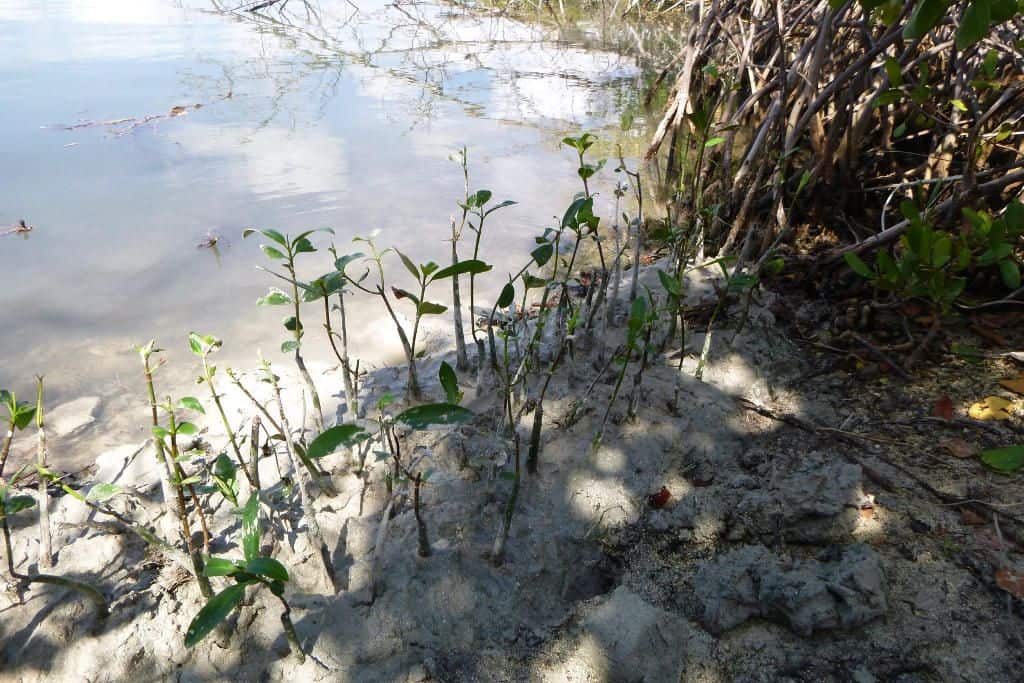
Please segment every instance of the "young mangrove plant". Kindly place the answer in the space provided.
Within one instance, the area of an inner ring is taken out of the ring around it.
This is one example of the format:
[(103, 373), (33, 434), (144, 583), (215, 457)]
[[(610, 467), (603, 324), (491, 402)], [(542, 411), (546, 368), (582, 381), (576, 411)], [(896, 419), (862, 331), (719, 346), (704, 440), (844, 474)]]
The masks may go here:
[[(18, 402), (15, 393), (0, 389), (0, 404), (7, 410), (7, 429), (0, 464), (0, 528), (3, 533), (8, 572), (12, 580), (19, 582), (19, 588), (34, 583), (45, 583), (75, 590), (89, 599), (95, 605), (99, 618), (105, 618), (109, 613), (106, 599), (94, 588), (87, 584), (62, 577), (45, 574), (30, 575), (19, 572), (15, 565), (9, 517), (34, 507), (37, 502), (32, 496), (12, 494), (12, 489), (29, 468), (23, 466), (8, 480), (4, 478), (4, 466), (11, 450), (16, 431), (25, 430), (36, 415), (42, 400), (42, 381), (40, 377), (37, 386), (37, 402), (36, 407), (27, 402)], [(44, 493), (39, 499), (42, 506), (48, 502)], [(52, 549), (42, 548), (42, 553), (52, 553)], [(45, 488), (45, 479), (39, 478), (44, 482), (39, 485)], [(47, 527), (46, 536), (50, 536)]]
[(194, 485), (202, 480), (199, 476), (190, 476), (186, 474), (182, 465), (195, 455), (195, 451), (184, 449), (181, 437), (190, 437), (198, 433), (199, 429), (193, 422), (178, 419), (177, 410), (206, 413), (195, 397), (184, 397), (176, 403), (168, 396), (164, 402), (155, 406), (163, 411), (167, 418), (166, 427), (157, 422), (152, 429), (153, 435), (164, 453), (171, 469), (171, 484), (174, 488), (179, 503), (181, 528), (202, 594), (208, 598), (212, 593), (209, 582), (202, 573), (202, 559), (192, 537), (192, 531), (186, 504), (185, 492), (188, 492), (201, 525), (204, 548), (208, 548), (210, 535), (204, 512)]
[(229, 422), (221, 401), (221, 396), (218, 392), (214, 382), (214, 376), (217, 371), (217, 367), (209, 362), (209, 356), (220, 349), (223, 341), (211, 335), (200, 335), (195, 332), (189, 332), (189, 339), (190, 351), (200, 359), (202, 367), (202, 374), (199, 379), (200, 382), (206, 384), (209, 389), (225, 430), (238, 467), (245, 476), (251, 486), (255, 486), (254, 478), (246, 466), (238, 441), (235, 430)]
[[(612, 408), (617, 399), (633, 355), (638, 356), (644, 362), (650, 337), (650, 329), (657, 316), (656, 309), (648, 297), (638, 297), (632, 304), (628, 320), (627, 337), (625, 342), (615, 354), (621, 366), (612, 393), (609, 399), (600, 425), (591, 442), (591, 455), (596, 454), (602, 442)], [(642, 379), (643, 366), (636, 376), (637, 387)]]
[[(40, 548), (39, 561), (40, 568), (47, 569), (52, 567), (53, 550), (49, 517), (49, 506), (48, 481), (41, 475), (38, 479), (39, 531)], [(47, 457), (48, 453), (44, 420), (43, 397), (43, 376), (37, 376), (37, 397), (35, 417), (37, 432), (37, 457), (36, 464), (38, 469), (43, 470), (47, 468)]]
[[(417, 356), (416, 345), (421, 322), (424, 316), (443, 314), (448, 306), (426, 300), (427, 287), (435, 282), (462, 274), (476, 275), (491, 270), (491, 266), (477, 259), (466, 260), (442, 269), (433, 261), (417, 266), (410, 258), (398, 251), (389, 249), (380, 252), (372, 237), (355, 239), (366, 243), (372, 253), (368, 258), (377, 272), (378, 278), (375, 291), (361, 284), (363, 278), (356, 279), (346, 276), (348, 281), (366, 293), (380, 297), (394, 324), (407, 360), (409, 377), (407, 391), (410, 400), (421, 400), (422, 396), (416, 365)], [(390, 251), (395, 251), (405, 267), (416, 280), (419, 294), (395, 287), (390, 287), (395, 299), (407, 299), (415, 306), (411, 338), (398, 318), (387, 292), (382, 258)]]
[(309, 238), (311, 234), (321, 231), (333, 234), (333, 230), (328, 227), (306, 231), (293, 238), (271, 229), (246, 229), (243, 233), (243, 238), (258, 232), (275, 244), (261, 244), (260, 248), (271, 261), (279, 262), (286, 273), (282, 274), (268, 269), (262, 269), (287, 283), (290, 289), (290, 294), (273, 287), (267, 295), (258, 300), (258, 305), (292, 305), (292, 315), (283, 319), (283, 325), (292, 335), (292, 339), (282, 343), (281, 348), (282, 353), (293, 353), (295, 361), (308, 391), (314, 408), (314, 420), (317, 431), (321, 433), (324, 429), (323, 414), (319, 396), (312, 378), (305, 364), (301, 351), (303, 328), (300, 315), (300, 300), (299, 289), (306, 289), (297, 278), (295, 261), (299, 254), (317, 252)]
[(305, 472), (300, 467), (299, 457), (296, 452), (296, 446), (292, 438), (277, 376), (273, 372), (269, 361), (261, 360), (266, 381), (271, 385), (279, 411), (279, 421), (291, 467), (296, 481), (303, 518), (312, 545), (315, 549), (320, 561), (324, 587), (336, 592), (337, 588), (333, 564), (312, 504), (312, 496)]
[[(157, 430), (163, 430), (159, 423), (158, 406), (155, 390), (154, 374), (163, 364), (164, 360), (159, 358), (154, 365), (153, 355), (161, 351), (152, 339), (146, 344), (136, 348), (142, 362), (147, 391), (151, 417), (151, 429), (154, 435), (154, 451), (159, 464), (158, 469), (161, 476), (161, 483), (164, 500), (171, 513), (170, 517), (178, 521), (178, 532), (185, 545), (192, 567), (192, 571), (205, 598), (212, 594), (207, 578), (202, 576), (202, 560), (192, 541), (191, 530), (185, 498), (182, 485), (174, 483), (183, 481), (185, 477), (180, 475), (180, 466), (168, 452), (165, 440), (157, 435)], [(202, 412), (202, 405), (195, 399), (185, 402), (185, 406)]]
[(35, 506), (35, 499), (27, 495), (11, 495), (10, 488), (16, 484), (26, 468), (22, 468), (7, 482), (0, 477), (0, 526), (2, 530), (9, 574), (12, 580), (18, 581), (22, 587), (34, 583), (44, 583), (74, 590), (82, 594), (94, 604), (99, 618), (104, 619), (110, 614), (107, 602), (100, 592), (90, 585), (64, 577), (46, 574), (29, 575), (19, 572), (15, 567), (9, 517)]
[[(309, 301), (324, 300), (324, 325), (330, 345), (341, 366), (347, 409), (347, 421), (353, 421), (359, 418), (358, 396), (360, 376), (358, 359), (353, 366), (349, 355), (348, 328), (345, 300), (347, 276), (345, 274), (348, 263), (363, 256), (361, 253), (339, 257), (333, 244), (328, 248), (334, 258), (335, 270), (311, 282), (304, 298)], [(332, 293), (337, 295), (337, 304), (335, 308), (340, 314), (340, 333), (335, 331), (331, 321), (331, 309), (329, 300)]]
[(281, 624), (292, 653), (300, 663), (304, 662), (305, 655), (291, 619), (291, 608), (285, 596), (285, 588), (290, 579), (288, 571), (277, 559), (260, 554), (261, 526), (259, 522), (259, 494), (255, 491), (242, 511), (242, 539), (243, 559), (238, 560), (216, 557), (207, 558), (204, 570), (205, 577), (226, 577), (235, 582), (209, 599), (192, 620), (185, 635), (185, 647), (193, 647), (212, 631), (243, 601), (247, 588), (265, 586), (282, 604)]
[(28, 402), (18, 401), (15, 394), (7, 390), (0, 390), (0, 403), (7, 411), (8, 415), (6, 420), (8, 427), (0, 455), (0, 477), (2, 477), (12, 446), (16, 430), (23, 430), (29, 425), (35, 415), (36, 407)]
[[(462, 158), (465, 183), (465, 192), (464, 201), (457, 203), (462, 211), (461, 224), (455, 235), (461, 236), (463, 228), (467, 226), (474, 235), (472, 260), (478, 261), (480, 257), (480, 248), (486, 219), (496, 211), (516, 204), (515, 200), (505, 200), (489, 207), (488, 206), (493, 194), (490, 190), (480, 189), (473, 193), (469, 194), (468, 163), (464, 150)], [(476, 324), (471, 324), (472, 337), (477, 348), (478, 370), (482, 371), (485, 366), (485, 340), (479, 337)], [(476, 313), (476, 273), (468, 270), (470, 293), (470, 313), (475, 319)], [(457, 329), (457, 336), (462, 331)], [(457, 263), (453, 260), (453, 268)]]

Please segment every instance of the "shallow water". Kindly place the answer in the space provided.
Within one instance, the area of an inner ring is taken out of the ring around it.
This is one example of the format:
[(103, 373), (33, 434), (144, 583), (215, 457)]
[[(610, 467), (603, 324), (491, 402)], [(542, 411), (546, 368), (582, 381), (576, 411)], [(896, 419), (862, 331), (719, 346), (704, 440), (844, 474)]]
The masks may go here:
[[(264, 262), (254, 240), (241, 241), (242, 228), (256, 226), (292, 231), (331, 225), (340, 252), (352, 251), (351, 237), (380, 229), (379, 242), (439, 261), (447, 259), (449, 220), (462, 193), (461, 169), (448, 156), (464, 144), (470, 149), (471, 185), (520, 203), (493, 216), (483, 255), (502, 273), (525, 261), (532, 241), (577, 192), (572, 154), (557, 145), (564, 134), (586, 128), (615, 140), (623, 110), (634, 108), (644, 64), (619, 44), (629, 35), (585, 30), (562, 31), (438, 5), (321, 1), (308, 15), (299, 0), (291, 1), (286, 15), (224, 14), (204, 0), (139, 0), (119, 4), (108, 0), (0, 1), (0, 143), (4, 151), (0, 190), (0, 230), (26, 220), (32, 233), (0, 237), (0, 386), (33, 396), (35, 374), (46, 374), (49, 406), (87, 395), (102, 398), (96, 424), (54, 456), (64, 466), (86, 462), (85, 452), (145, 436), (147, 429), (128, 420), (145, 403), (134, 345), (155, 337), (168, 352), (162, 388), (181, 387), (196, 371), (185, 340), (189, 330), (215, 334), (226, 341), (219, 363), (253, 367), (258, 349), (281, 363), (281, 310), (254, 306), (273, 280), (255, 269)], [(374, 363), (394, 357), (389, 331), (364, 302), (355, 302), (354, 353)], [(327, 253), (305, 256), (309, 276), (328, 269)], [(328, 361), (320, 339), (310, 339), (309, 357)], [(221, 238), (216, 251), (196, 246), (210, 234)], [(638, 123), (626, 137), (643, 135)], [(405, 274), (393, 261), (395, 278)]]

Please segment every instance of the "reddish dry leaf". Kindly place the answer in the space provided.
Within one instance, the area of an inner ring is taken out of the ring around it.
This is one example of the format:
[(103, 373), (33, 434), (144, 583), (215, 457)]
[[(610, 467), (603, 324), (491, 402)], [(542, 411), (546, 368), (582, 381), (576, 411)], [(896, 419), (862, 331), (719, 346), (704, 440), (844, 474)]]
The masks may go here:
[(953, 403), (949, 396), (943, 396), (934, 403), (932, 409), (932, 415), (947, 420), (953, 419), (954, 409)]
[(649, 496), (648, 501), (651, 506), (656, 509), (661, 509), (666, 505), (671, 496), (670, 492), (664, 485), (658, 492)]
[(961, 512), (964, 524), (971, 526), (981, 526), (987, 523), (984, 518), (968, 508), (961, 508)]
[(1020, 376), (1021, 377), (1000, 380), (1000, 385), (1013, 392), (1020, 394), (1024, 394), (1024, 375)]
[(979, 324), (974, 324), (969, 328), (974, 332), (996, 346), (1005, 347), (1009, 345), (1008, 341), (1000, 333), (995, 330)]
[(1000, 569), (995, 572), (995, 581), (998, 586), (1018, 599), (1024, 599), (1024, 573), (1005, 569)]
[(913, 302), (908, 302), (903, 305), (903, 313), (907, 316), (913, 318), (921, 315), (924, 311), (923, 307)]
[(875, 512), (874, 508), (861, 508), (859, 512), (860, 512), (860, 517), (864, 519), (873, 519), (875, 516)]
[(963, 459), (967, 459), (973, 457), (976, 451), (975, 447), (962, 439), (956, 438), (947, 438), (940, 442), (941, 446), (949, 452), (955, 457)]

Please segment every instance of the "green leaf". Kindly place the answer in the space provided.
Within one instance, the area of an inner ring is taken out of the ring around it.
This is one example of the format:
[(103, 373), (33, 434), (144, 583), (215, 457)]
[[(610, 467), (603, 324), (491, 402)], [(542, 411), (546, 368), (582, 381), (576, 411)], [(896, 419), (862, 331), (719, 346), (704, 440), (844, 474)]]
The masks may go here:
[(153, 434), (157, 439), (164, 440), (169, 436), (169, 432), (164, 428), (160, 426), (152, 426), (151, 430)]
[(885, 62), (884, 67), (892, 88), (899, 88), (902, 84), (902, 71), (899, 62), (893, 58), (888, 58)]
[(1024, 233), (1024, 203), (1014, 200), (1007, 207), (1004, 215), (1004, 219), (1008, 234), (1014, 236)]
[(315, 247), (309, 239), (304, 236), (301, 236), (293, 242), (293, 250), (296, 255), (302, 253), (311, 253), (316, 251)]
[(282, 323), (286, 330), (294, 332), (298, 330), (301, 332), (303, 328), (301, 322), (296, 316), (289, 316), (283, 319)]
[(196, 397), (184, 397), (178, 401), (177, 407), (180, 409), (191, 410), (205, 415), (205, 410)]
[(242, 540), (243, 554), (247, 562), (259, 555), (260, 537), (259, 510), (259, 498), (258, 493), (252, 493), (242, 511), (241, 519), (242, 529)]
[(414, 429), (424, 429), (432, 426), (457, 424), (469, 421), (475, 417), (475, 413), (463, 407), (449, 403), (440, 403), (438, 404), (425, 404), (407, 409), (396, 416), (395, 421), (404, 423)]
[(954, 108), (962, 112), (967, 112), (968, 108), (964, 102), (960, 99), (953, 99), (951, 102)]
[(16, 429), (21, 430), (25, 429), (32, 420), (36, 412), (36, 408), (23, 402), (17, 405), (17, 410), (15, 414), (13, 422)]
[(272, 580), (285, 582), (289, 581), (289, 575), (285, 567), (278, 560), (268, 557), (254, 557), (245, 565), (245, 571), (272, 579)]
[(212, 470), (214, 476), (226, 482), (233, 482), (237, 476), (238, 467), (226, 454), (222, 452), (217, 457), (213, 465)]
[(659, 269), (658, 274), (659, 279), (664, 289), (675, 298), (679, 298), (682, 293), (682, 288), (680, 283), (676, 278), (664, 271)]
[(904, 37), (912, 39), (921, 38), (934, 28), (944, 17), (948, 6), (948, 0), (920, 0), (904, 30)]
[(286, 257), (284, 253), (273, 247), (265, 244), (261, 244), (260, 248), (269, 258), (279, 260), (284, 260)]
[(85, 500), (97, 502), (103, 502), (112, 498), (122, 493), (123, 491), (122, 487), (111, 483), (101, 482), (92, 486), (87, 495)]
[(999, 262), (1000, 275), (1007, 288), (1014, 290), (1020, 288), (1022, 279), (1020, 269), (1017, 263), (1011, 259), (1007, 259)]
[(494, 206), (485, 212), (485, 215), (489, 215), (494, 212), (500, 209), (515, 205), (518, 203), (512, 200), (505, 200)]
[(932, 247), (931, 259), (933, 267), (940, 268), (947, 264), (951, 258), (953, 242), (947, 235), (942, 235), (936, 239)]
[(363, 252), (358, 252), (356, 253), (350, 254), (340, 257), (335, 260), (335, 268), (340, 272), (344, 274), (348, 265), (354, 261), (364, 257)]
[(243, 230), (243, 239), (254, 233), (259, 233), (276, 242), (283, 247), (287, 247), (287, 240), (283, 234), (275, 230), (269, 229), (254, 229), (251, 228)]
[(628, 320), (628, 338), (630, 346), (633, 345), (643, 326), (646, 319), (647, 311), (647, 300), (642, 297), (638, 297), (632, 304)]
[(259, 298), (257, 301), (257, 306), (265, 306), (269, 305), (273, 306), (280, 305), (287, 305), (293, 303), (290, 296), (281, 290), (276, 288), (271, 288), (267, 295)]
[(390, 392), (384, 392), (379, 398), (376, 403), (377, 411), (381, 411), (388, 406), (395, 402), (396, 398), (395, 395)]
[(418, 306), (418, 311), (419, 315), (436, 315), (444, 313), (447, 309), (447, 306), (432, 302), (422, 301)]
[(873, 102), (872, 106), (876, 108), (895, 104), (901, 101), (904, 95), (902, 91), (898, 89), (889, 89), (880, 94)]
[(523, 276), (524, 285), (527, 290), (531, 289), (544, 288), (548, 284), (549, 280), (547, 279), (535, 276), (527, 272)]
[(235, 562), (224, 558), (208, 557), (205, 561), (203, 572), (206, 577), (225, 576), (230, 576), (238, 572), (240, 568)]
[(513, 283), (509, 282), (503, 288), (497, 301), (497, 308), (506, 308), (511, 305), (515, 297), (515, 289)]
[(351, 447), (365, 438), (367, 433), (364, 428), (351, 424), (342, 424), (328, 429), (317, 436), (310, 445), (307, 452), (307, 457), (314, 460), (319, 459), (338, 451), (341, 447)]
[(463, 274), (471, 274), (475, 275), (484, 273), (492, 270), (492, 266), (480, 260), (471, 259), (462, 261), (442, 269), (435, 273), (431, 279), (431, 281), (439, 280)]
[(440, 382), (445, 393), (447, 402), (451, 404), (459, 404), (464, 394), (459, 389), (457, 377), (453, 368), (446, 361), (442, 361), (438, 374)]
[(714, 137), (708, 140), (704, 144), (704, 148), (712, 148), (720, 145), (725, 142), (725, 137)]
[(551, 243), (544, 243), (531, 252), (531, 257), (538, 267), (543, 267), (552, 258), (555, 249)]
[(25, 495), (9, 496), (3, 502), (3, 513), (7, 516), (13, 515), (23, 510), (33, 507), (37, 503), (33, 497)]
[(991, 22), (991, 0), (972, 0), (965, 11), (956, 35), (955, 42), (957, 49), (964, 50), (979, 42), (988, 33)]
[(986, 450), (981, 453), (981, 460), (989, 467), (1003, 473), (1011, 473), (1021, 468), (1024, 464), (1024, 445), (1018, 445)]
[(1024, 6), (1021, 5), (1018, 0), (991, 0), (991, 19), (993, 23), (999, 24), (1008, 21), (1018, 14), (1024, 14)]
[(280, 349), (282, 353), (290, 353), (295, 351), (300, 348), (300, 343), (293, 340), (282, 342)]
[(176, 428), (176, 433), (181, 435), (190, 436), (198, 433), (199, 429), (195, 424), (186, 421), (178, 424)]
[(217, 627), (243, 599), (247, 583), (240, 583), (229, 587), (211, 598), (191, 622), (186, 632), (185, 641), (186, 647), (192, 647)]
[(397, 249), (395, 249), (403, 264), (418, 282), (422, 278), (419, 270), (411, 259), (410, 259)]
[(481, 189), (468, 197), (467, 204), (470, 208), (479, 208), (484, 206), (489, 201), (492, 196), (492, 192), (485, 189)]

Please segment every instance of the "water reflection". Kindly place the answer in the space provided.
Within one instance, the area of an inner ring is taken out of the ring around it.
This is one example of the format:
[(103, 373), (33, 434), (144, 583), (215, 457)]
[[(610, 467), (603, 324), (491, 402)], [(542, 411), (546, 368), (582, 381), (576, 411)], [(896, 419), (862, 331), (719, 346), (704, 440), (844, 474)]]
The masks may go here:
[[(225, 338), (221, 364), (250, 366), (259, 347), (274, 359), (282, 336), (277, 313), (253, 306), (269, 283), (254, 268), (261, 258), (255, 244), (240, 241), (241, 229), (255, 225), (294, 231), (330, 224), (343, 253), (354, 236), (382, 228), (381, 242), (443, 261), (449, 218), (461, 193), (461, 170), (447, 159), (453, 149), (470, 146), (474, 185), (521, 202), (495, 222), (484, 246), (499, 272), (517, 265), (534, 235), (549, 223), (576, 189), (570, 156), (556, 147), (561, 133), (582, 127), (615, 129), (622, 109), (634, 103), (642, 61), (605, 38), (583, 33), (568, 41), (564, 29), (530, 25), (433, 3), (323, 2), (312, 5), (293, 0), (285, 11), (225, 14), (204, 0), (141, 0), (123, 4), (100, 0), (8, 0), (0, 5), (0, 140), (5, 151), (0, 192), (0, 231), (24, 219), (36, 228), (29, 239), (0, 234), (0, 385), (28, 395), (33, 374), (43, 372), (55, 403), (84, 395), (101, 395), (100, 421), (65, 458), (80, 462), (88, 451), (146, 436), (138, 413), (142, 398), (132, 346), (154, 336), (169, 350), (165, 387), (189, 383), (194, 371), (184, 340), (191, 329)], [(372, 324), (363, 324), (352, 343), (360, 357), (379, 363), (398, 351), (382, 343)], [(310, 276), (326, 269), (326, 256), (307, 260)], [(313, 343), (308, 355), (325, 360), (328, 354)], [(353, 317), (373, 315), (354, 304)]]

